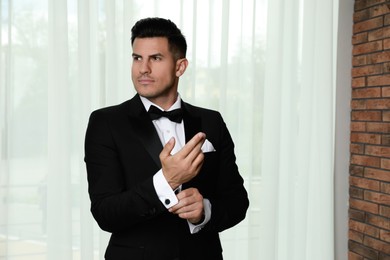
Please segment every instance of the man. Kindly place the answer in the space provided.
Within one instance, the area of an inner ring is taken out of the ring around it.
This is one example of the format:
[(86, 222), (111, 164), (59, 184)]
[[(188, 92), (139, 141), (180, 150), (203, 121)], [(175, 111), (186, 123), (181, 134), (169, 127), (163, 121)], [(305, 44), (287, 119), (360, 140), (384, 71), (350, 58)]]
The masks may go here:
[(215, 260), (222, 259), (222, 250), (218, 233), (235, 225), (245, 218), (249, 203), (246, 191), (235, 161), (234, 144), (223, 120), (218, 112), (196, 107), (182, 101), (178, 91), (179, 78), (185, 71), (188, 65), (186, 57), (186, 41), (180, 30), (169, 20), (158, 18), (147, 18), (137, 22), (132, 29), (132, 45), (133, 49), (132, 80), (137, 93), (133, 98), (119, 105), (101, 109), (92, 113), (88, 125), (85, 142), (85, 159), (87, 170), (92, 214), (101, 228), (112, 233), (105, 255), (106, 259), (118, 260), (123, 259), (168, 260)]

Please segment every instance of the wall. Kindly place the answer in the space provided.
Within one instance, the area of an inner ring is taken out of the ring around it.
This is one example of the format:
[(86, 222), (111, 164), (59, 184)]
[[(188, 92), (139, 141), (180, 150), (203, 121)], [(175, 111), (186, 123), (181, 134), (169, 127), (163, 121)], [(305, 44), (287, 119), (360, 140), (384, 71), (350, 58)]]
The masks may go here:
[(334, 260), (346, 260), (348, 255), (348, 176), (348, 172), (350, 155), (349, 152), (350, 124), (351, 76), (351, 72), (352, 46), (351, 41), (352, 35), (354, 4), (355, 0), (338, 0), (338, 17), (337, 57), (336, 86), (335, 139), (335, 148), (334, 161), (335, 165), (334, 172), (334, 199), (335, 217), (334, 230), (335, 234), (334, 241)]
[(377, 259), (381, 260), (390, 259), (390, 1), (378, 0), (355, 0), (353, 35), (352, 83), (351, 118), (350, 170), (349, 251), (349, 260), (356, 260)]

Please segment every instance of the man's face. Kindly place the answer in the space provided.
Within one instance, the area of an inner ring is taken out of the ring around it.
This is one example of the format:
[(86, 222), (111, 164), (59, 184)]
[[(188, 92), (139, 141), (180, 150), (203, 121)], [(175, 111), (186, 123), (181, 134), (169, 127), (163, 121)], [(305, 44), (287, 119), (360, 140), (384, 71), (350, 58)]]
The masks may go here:
[(133, 43), (133, 53), (132, 76), (132, 80), (135, 88), (138, 94), (163, 107), (164, 104), (170, 100), (176, 99), (178, 82), (178, 77), (185, 71), (181, 71), (181, 64), (182, 60), (175, 61), (172, 54), (169, 50), (167, 38), (161, 37), (153, 37), (151, 38), (136, 38)]

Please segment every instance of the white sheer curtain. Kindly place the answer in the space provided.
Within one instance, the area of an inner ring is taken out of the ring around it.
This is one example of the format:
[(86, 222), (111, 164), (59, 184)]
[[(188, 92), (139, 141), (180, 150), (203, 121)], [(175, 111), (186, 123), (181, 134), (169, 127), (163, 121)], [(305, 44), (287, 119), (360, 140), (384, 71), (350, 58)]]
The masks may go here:
[(179, 86), (183, 99), (194, 104), (219, 110), (223, 115), (235, 141), (239, 167), (250, 195), (251, 205), (246, 219), (237, 226), (221, 234), (225, 259), (295, 259), (333, 259), (333, 172), (335, 39), (337, 30), (336, 17), (338, 1), (308, 0), (215, 0), (211, 1), (181, 0), (0, 0), (1, 29), (0, 40), (0, 149), (0, 259), (83, 259), (102, 259), (109, 234), (101, 232), (90, 215), (83, 151), (83, 139), (89, 113), (96, 108), (119, 103), (133, 96), (134, 92), (130, 78), (131, 55), (130, 30), (135, 21), (146, 16), (161, 16), (173, 20), (182, 30), (188, 41), (190, 66)]
[(259, 254), (266, 259), (333, 259), (333, 169), (334, 147), (334, 116), (335, 44), (337, 39), (335, 29), (337, 2), (304, 0), (297, 1), (281, 0), (269, 1), (268, 16), (268, 23), (274, 25), (268, 26), (264, 94), (263, 121), (261, 186), (259, 190), (260, 208), (265, 214), (260, 214), (260, 233)]

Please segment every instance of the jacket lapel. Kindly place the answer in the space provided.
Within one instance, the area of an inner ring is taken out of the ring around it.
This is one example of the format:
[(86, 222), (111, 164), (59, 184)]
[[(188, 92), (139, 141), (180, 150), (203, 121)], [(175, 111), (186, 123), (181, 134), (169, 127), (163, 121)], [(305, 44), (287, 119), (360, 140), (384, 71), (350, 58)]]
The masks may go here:
[(161, 168), (161, 163), (159, 157), (159, 155), (163, 147), (154, 126), (145, 109), (138, 95), (136, 95), (130, 102), (129, 114), (129, 118), (130, 124), (136, 134), (137, 135), (147, 151), (150, 155), (157, 166)]
[(183, 118), (185, 131), (185, 135), (186, 143), (190, 140), (191, 140), (193, 136), (202, 130), (201, 119), (200, 117), (196, 115), (190, 105), (184, 102), (182, 102), (182, 107), (184, 111)]

